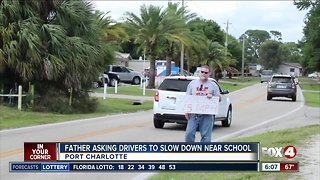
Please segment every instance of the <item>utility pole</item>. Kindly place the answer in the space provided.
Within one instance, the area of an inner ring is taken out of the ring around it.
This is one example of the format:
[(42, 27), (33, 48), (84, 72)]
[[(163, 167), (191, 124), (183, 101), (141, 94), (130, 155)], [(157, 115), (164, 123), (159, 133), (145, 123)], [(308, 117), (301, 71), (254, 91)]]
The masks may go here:
[[(183, 76), (184, 74), (184, 45), (181, 41), (181, 51), (180, 66), (180, 75)], [(182, 0), (182, 8), (184, 8), (184, 0)]]
[[(230, 21), (227, 20), (226, 25), (226, 34), (225, 49), (225, 58), (227, 58), (228, 46), (228, 32), (229, 24), (232, 24), (228, 22)], [(223, 69), (221, 70), (224, 77), (225, 77), (225, 74)]]
[(242, 50), (242, 64), (241, 73), (242, 79), (244, 76), (244, 52), (245, 38), (245, 34), (242, 35), (243, 44), (242, 47), (243, 45)]
[(229, 24), (233, 24), (228, 22), (230, 21), (227, 20), (226, 25), (226, 39), (225, 43), (226, 51), (227, 53), (228, 41), (228, 34)]

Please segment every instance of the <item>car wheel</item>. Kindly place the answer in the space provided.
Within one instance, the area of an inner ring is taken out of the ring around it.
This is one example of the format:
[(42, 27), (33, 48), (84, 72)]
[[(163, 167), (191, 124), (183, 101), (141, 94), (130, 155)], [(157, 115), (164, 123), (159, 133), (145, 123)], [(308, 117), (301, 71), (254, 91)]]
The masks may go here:
[(263, 83), (263, 81), (260, 82)]
[(140, 77), (134, 77), (132, 83), (135, 84), (140, 84)]
[(296, 96), (295, 94), (292, 98), (292, 101), (295, 102), (296, 100)]
[(93, 88), (99, 88), (99, 83), (97, 82), (93, 82)]
[(267, 100), (271, 100), (272, 98), (272, 96), (271, 95), (267, 95)]
[[(109, 79), (107, 78), (105, 78), (104, 83), (109, 84)], [(104, 85), (103, 82), (102, 84), (101, 82), (103, 88)]]
[(154, 127), (157, 128), (163, 128), (164, 126), (164, 122), (161, 120), (155, 118), (153, 119), (154, 125)]
[(112, 78), (110, 81), (109, 85), (113, 87), (114, 87), (117, 81), (116, 79)]
[(225, 119), (225, 120), (222, 121), (222, 126), (225, 127), (230, 127), (232, 120), (232, 110), (231, 105), (228, 109), (227, 116)]

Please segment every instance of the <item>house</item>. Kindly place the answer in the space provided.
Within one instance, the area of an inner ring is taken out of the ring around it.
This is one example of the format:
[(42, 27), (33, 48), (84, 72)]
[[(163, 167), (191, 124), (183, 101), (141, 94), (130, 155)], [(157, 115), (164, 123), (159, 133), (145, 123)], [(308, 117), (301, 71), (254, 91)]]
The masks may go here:
[(248, 63), (249, 74), (251, 74), (253, 76), (259, 76), (260, 74), (261, 69), (263, 69), (263, 67), (259, 64)]
[(117, 65), (121, 65), (127, 67), (129, 66), (129, 61), (133, 59), (132, 58), (130, 54), (131, 53), (121, 53), (116, 51), (115, 54), (115, 63), (113, 64)]
[(285, 63), (281, 63), (278, 68), (277, 72), (280, 74), (286, 74), (293, 75), (297, 77), (302, 75), (302, 66), (298, 63), (293, 63), (283, 62)]

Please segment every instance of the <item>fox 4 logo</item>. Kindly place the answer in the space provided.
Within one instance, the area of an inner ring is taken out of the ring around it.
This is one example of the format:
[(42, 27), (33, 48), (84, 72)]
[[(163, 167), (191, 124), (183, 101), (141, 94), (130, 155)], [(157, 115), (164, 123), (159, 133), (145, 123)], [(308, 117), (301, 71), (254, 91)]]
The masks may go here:
[[(289, 159), (294, 158), (296, 156), (297, 152), (296, 148), (293, 146), (289, 146), (291, 145), (287, 146), (284, 149), (281, 147), (262, 147), (262, 154), (264, 155), (268, 155), (270, 157), (280, 157), (280, 158), (284, 156)], [(281, 150), (283, 149), (283, 151)]]

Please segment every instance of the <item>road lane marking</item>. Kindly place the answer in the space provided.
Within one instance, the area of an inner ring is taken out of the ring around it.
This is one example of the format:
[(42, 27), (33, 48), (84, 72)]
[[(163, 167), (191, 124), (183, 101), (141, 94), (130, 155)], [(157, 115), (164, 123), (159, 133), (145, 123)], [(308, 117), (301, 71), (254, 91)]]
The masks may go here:
[[(149, 119), (148, 121), (144, 121), (140, 123), (138, 123), (131, 125), (124, 125), (117, 127), (116, 127), (109, 129), (105, 129), (97, 131), (95, 131), (80, 135), (76, 136), (72, 136), (67, 138), (63, 138), (59, 140), (51, 142), (70, 142), (77, 141), (92, 137), (105, 134), (112, 133), (129, 129), (142, 126), (149, 122)], [(21, 153), (23, 153), (24, 149), (23, 148), (19, 148), (17, 149), (1, 152), (0, 153), (0, 159), (9, 157), (17, 155)]]
[(100, 135), (112, 133), (129, 129), (142, 126), (149, 122), (149, 120), (137, 124), (129, 125), (124, 125), (117, 127), (116, 127), (109, 129), (105, 129), (97, 131), (95, 131), (80, 135), (66, 138), (61, 139), (56, 142), (69, 142), (81, 140), (92, 137)]
[(234, 137), (241, 134), (258, 127), (272, 122), (280, 119), (290, 115), (303, 108), (305, 103), (305, 100), (303, 95), (301, 91), (299, 91), (299, 94), (301, 98), (301, 100), (298, 107), (294, 109), (293, 110), (281, 115), (268, 120), (255, 125), (249, 127), (232, 133), (225, 136), (220, 137), (215, 140), (215, 142), (220, 142), (232, 137)]
[(267, 96), (266, 95), (264, 92), (263, 94), (261, 94), (252, 98), (238, 103), (233, 105), (235, 107), (240, 108), (245, 106), (241, 106), (243, 105), (246, 105), (257, 102), (257, 101), (262, 99)]
[(0, 159), (16, 155), (22, 153), (23, 153), (24, 148), (23, 150), (23, 148), (20, 148), (12, 150), (3, 152), (0, 153)]

